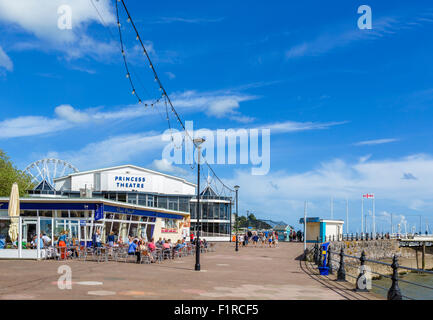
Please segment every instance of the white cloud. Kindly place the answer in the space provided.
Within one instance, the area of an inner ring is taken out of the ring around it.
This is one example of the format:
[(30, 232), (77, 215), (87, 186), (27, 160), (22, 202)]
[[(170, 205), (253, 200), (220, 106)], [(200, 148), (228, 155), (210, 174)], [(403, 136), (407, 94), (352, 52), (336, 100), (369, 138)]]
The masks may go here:
[(397, 139), (391, 138), (393, 139), (380, 139), (372, 140), (362, 141), (354, 144), (357, 146), (372, 145), (377, 145), (390, 143), (400, 141)]
[(241, 102), (249, 101), (258, 99), (258, 97), (251, 95), (237, 94), (229, 92), (211, 92), (199, 93), (195, 91), (186, 91), (186, 92), (174, 94), (172, 96), (173, 102), (176, 108), (188, 110), (192, 109), (199, 110), (203, 110), (209, 116), (220, 118), (228, 117), (234, 120), (240, 119), (244, 120), (246, 119), (235, 117), (242, 117), (238, 110)]
[[(297, 58), (307, 56), (317, 56), (325, 54), (337, 48), (343, 47), (362, 40), (370, 40), (379, 39), (391, 34), (395, 34), (398, 30), (410, 29), (421, 26), (421, 23), (406, 22), (404, 17), (382, 17), (384, 18), (375, 19), (373, 23), (373, 29), (369, 30), (358, 30), (352, 22), (350, 28), (346, 28), (341, 32), (337, 32), (333, 29), (332, 32), (324, 32), (314, 39), (293, 46), (288, 50), (286, 52), (286, 58), (289, 59)], [(424, 19), (416, 18), (417, 22), (431, 22)]]
[(110, 137), (102, 141), (90, 143), (80, 150), (60, 153), (59, 157), (67, 160), (81, 170), (92, 169), (127, 163), (139, 155), (148, 154), (152, 152), (158, 153), (167, 143), (162, 140), (162, 136), (160, 134), (153, 132), (146, 132), (144, 133), (111, 137)]
[[(360, 210), (360, 198), (363, 193), (370, 192), (376, 194), (376, 204), (377, 210), (386, 210), (388, 206), (398, 206), (402, 208), (401, 212), (408, 215), (414, 210), (429, 212), (433, 209), (433, 201), (431, 197), (433, 190), (433, 157), (429, 155), (413, 155), (406, 158), (375, 161), (370, 161), (350, 163), (339, 159), (330, 162), (322, 163), (319, 167), (305, 172), (295, 173), (284, 171), (275, 171), (265, 176), (252, 176), (249, 170), (242, 170), (236, 171), (233, 178), (225, 180), (227, 185), (237, 184), (241, 186), (241, 203), (247, 203), (249, 208), (253, 208), (261, 216), (271, 216), (291, 220), (301, 217), (303, 213), (303, 206), (305, 199), (310, 202), (310, 215), (329, 217), (329, 200), (332, 195), (337, 200), (347, 198), (352, 201), (357, 201), (358, 208), (352, 210)], [(401, 178), (404, 172), (412, 172), (419, 180), (402, 180)]]
[(152, 22), (154, 23), (167, 24), (172, 23), (176, 23), (181, 22), (179, 23), (199, 24), (206, 23), (219, 22), (225, 19), (223, 18), (213, 18), (215, 19), (207, 18), (209, 19), (203, 18), (193, 18), (173, 17), (162, 17)]
[(76, 123), (81, 123), (89, 121), (89, 115), (85, 113), (79, 111), (73, 108), (72, 106), (68, 105), (61, 105), (57, 107), (56, 106), (55, 112), (58, 116), (58, 117), (67, 121), (73, 122)]
[[(37, 36), (39, 38), (57, 42), (73, 42), (78, 39), (78, 33), (90, 23), (95, 22), (100, 24), (100, 19), (95, 9), (92, 5), (91, 1), (87, 0), (38, 0), (40, 1), (28, 0), (13, 1), (7, 0), (0, 0), (0, 21), (18, 26), (22, 29)], [(66, 5), (70, 6), (72, 14), (72, 30), (63, 30), (58, 28), (58, 22), (60, 15), (57, 10), (61, 5)], [(110, 1), (106, 0), (94, 1), (106, 23), (114, 23), (115, 19)]]
[(189, 174), (187, 171), (170, 163), (168, 160), (164, 159), (160, 160), (154, 160), (151, 165), (151, 168), (155, 169), (157, 171), (163, 172), (165, 173), (181, 175), (185, 177)]
[[(92, 38), (86, 34), (88, 26), (93, 23), (101, 24), (101, 19), (93, 6), (91, 1), (87, 0), (39, 0), (41, 1), (27, 0), (14, 1), (6, 0), (0, 0), (0, 22), (13, 26), (36, 37), (40, 41), (32, 40), (15, 43), (11, 48), (15, 50), (31, 50), (35, 49), (44, 51), (51, 50), (55, 50), (63, 52), (67, 59), (74, 59), (88, 56), (94, 59), (105, 59), (116, 51), (117, 43), (113, 41), (106, 43)], [(115, 19), (111, 2), (107, 0), (93, 1), (105, 23), (110, 24), (115, 22)], [(60, 29), (58, 26), (58, 21), (61, 16), (58, 12), (58, 8), (63, 5), (70, 5), (72, 16), (72, 29)]]
[(6, 53), (2, 48), (1, 46), (0, 49), (0, 68), (4, 68), (8, 71), (12, 71), (13, 69), (13, 63), (9, 56)]
[(24, 116), (16, 118), (4, 120), (0, 122), (0, 138), (12, 138), (19, 137), (32, 136), (50, 133), (54, 132), (61, 131), (71, 128), (71, 124), (66, 121), (59, 119), (52, 119), (44, 117), (34, 116)]
[(259, 128), (264, 129), (271, 129), (271, 133), (286, 133), (303, 131), (316, 130), (322, 130), (327, 129), (333, 126), (340, 125), (347, 123), (346, 121), (338, 122), (316, 123), (318, 122), (301, 122), (288, 121), (284, 122), (273, 123), (268, 125), (264, 125)]

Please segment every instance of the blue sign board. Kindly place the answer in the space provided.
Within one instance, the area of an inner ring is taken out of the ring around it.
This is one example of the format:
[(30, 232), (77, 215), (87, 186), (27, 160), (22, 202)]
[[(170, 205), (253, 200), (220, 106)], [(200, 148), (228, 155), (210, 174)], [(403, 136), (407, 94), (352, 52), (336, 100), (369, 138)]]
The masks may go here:
[(103, 219), (104, 217), (104, 205), (102, 204), (98, 204), (96, 205), (95, 216), (95, 221), (98, 221)]

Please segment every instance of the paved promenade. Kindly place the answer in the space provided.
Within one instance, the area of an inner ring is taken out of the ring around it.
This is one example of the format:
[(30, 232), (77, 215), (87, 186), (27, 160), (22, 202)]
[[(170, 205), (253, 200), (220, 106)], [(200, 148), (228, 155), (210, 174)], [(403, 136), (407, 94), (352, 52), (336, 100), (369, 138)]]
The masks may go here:
[[(205, 300), (232, 299), (280, 299), (303, 300), (334, 299), (342, 300), (349, 299), (377, 299), (371, 294), (358, 294), (353, 292), (350, 284), (340, 284), (318, 275), (311, 265), (302, 262), (297, 258), (302, 250), (302, 243), (280, 243), (279, 248), (242, 248), (235, 254), (233, 244), (218, 244), (216, 252), (201, 254), (202, 272), (193, 272), (195, 260), (193, 256), (151, 265), (142, 264), (109, 262), (105, 263), (74, 261), (61, 262), (57, 261), (0, 261), (0, 299), (169, 299)], [(72, 268), (72, 290), (60, 290), (56, 284), (60, 275), (57, 273), (58, 267), (66, 264)]]

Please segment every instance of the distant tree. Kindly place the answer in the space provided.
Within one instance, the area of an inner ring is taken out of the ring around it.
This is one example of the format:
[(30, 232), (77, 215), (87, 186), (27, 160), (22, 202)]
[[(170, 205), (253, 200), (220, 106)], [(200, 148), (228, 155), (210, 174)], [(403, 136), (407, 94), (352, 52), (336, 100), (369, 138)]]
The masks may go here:
[(27, 190), (33, 187), (30, 176), (26, 174), (22, 171), (17, 169), (13, 164), (10, 159), (4, 151), (0, 149), (0, 196), (5, 197), (9, 197), (13, 183), (17, 181), (18, 185), (20, 194), (21, 197), (25, 195)]
[(272, 229), (272, 227), (268, 224), (267, 223), (260, 220), (255, 217), (254, 214), (250, 214), (249, 216), (248, 214), (248, 218), (244, 216), (239, 216), (238, 220), (239, 226), (239, 228), (243, 228), (252, 227), (256, 229)]

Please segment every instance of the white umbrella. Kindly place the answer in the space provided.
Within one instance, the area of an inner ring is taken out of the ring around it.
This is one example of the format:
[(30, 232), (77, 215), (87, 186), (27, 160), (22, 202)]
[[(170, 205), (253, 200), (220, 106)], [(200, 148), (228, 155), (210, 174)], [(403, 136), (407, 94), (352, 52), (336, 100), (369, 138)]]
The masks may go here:
[(11, 218), (11, 223), (9, 229), (9, 236), (12, 242), (16, 242), (18, 235), (18, 229), (19, 221), (18, 216), (19, 218), (20, 212), (19, 193), (18, 184), (14, 183), (12, 187), (12, 188), (9, 200), (8, 214)]

